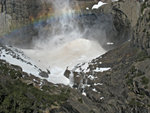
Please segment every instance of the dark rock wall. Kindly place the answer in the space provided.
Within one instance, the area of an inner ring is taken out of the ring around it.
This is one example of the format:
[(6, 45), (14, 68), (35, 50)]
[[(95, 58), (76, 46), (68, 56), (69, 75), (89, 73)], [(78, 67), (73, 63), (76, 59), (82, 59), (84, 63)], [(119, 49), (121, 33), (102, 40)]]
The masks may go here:
[[(38, 20), (42, 17), (46, 17), (48, 14), (49, 10), (49, 6), (45, 4), (46, 3), (40, 0), (1, 0), (0, 5), (0, 10), (1, 8), (0, 14), (1, 12), (0, 19), (0, 37), (2, 37), (0, 42), (4, 44), (6, 44), (20, 46), (27, 44), (30, 44), (33, 37), (38, 35), (38, 32), (36, 28), (35, 30), (33, 23)], [(25, 45), (28, 46), (30, 45)]]
[(150, 56), (150, 1), (146, 0), (148, 1), (146, 1), (142, 4), (141, 13), (141, 17), (139, 19), (135, 29), (133, 40), (134, 40), (134, 44), (142, 49), (146, 50)]
[[(104, 8), (109, 6), (104, 6), (99, 10), (105, 13), (111, 13), (117, 17), (118, 19), (113, 21), (116, 22), (115, 26), (118, 31), (121, 31), (127, 23), (125, 20), (127, 19), (130, 25), (131, 30), (133, 31), (131, 36), (132, 40), (130, 40), (116, 48), (108, 52), (101, 57), (99, 57), (93, 60), (87, 69), (91, 69), (88, 73), (83, 71), (79, 72), (74, 71), (74, 81), (75, 79), (74, 87), (78, 89), (81, 93), (84, 90), (86, 93), (88, 98), (97, 104), (100, 113), (149, 113), (150, 111), (150, 73), (150, 57), (146, 54), (148, 53), (150, 54), (149, 50), (150, 38), (149, 34), (150, 26), (149, 21), (150, 23), (150, 8), (149, 1), (145, 0), (145, 2), (137, 2), (140, 3), (139, 15), (132, 17), (132, 22), (130, 15), (131, 11), (128, 9), (125, 9), (129, 11), (127, 12), (120, 7), (114, 7), (114, 4), (112, 4), (113, 9), (106, 9), (106, 12)], [(98, 72), (93, 74), (93, 70), (98, 67), (111, 67), (111, 70), (104, 72)], [(116, 4), (120, 4), (120, 2), (129, 2), (126, 4), (127, 8), (134, 5), (132, 1), (126, 0), (128, 1), (121, 1)], [(92, 80), (88, 79), (88, 75), (93, 75), (96, 79)], [(94, 83), (104, 83), (100, 86), (94, 86)], [(85, 84), (91, 85), (88, 87), (83, 87)], [(117, 9), (118, 13), (115, 13), (114, 9)], [(65, 74), (70, 73), (67, 69)], [(95, 88), (97, 92), (91, 91)], [(105, 98), (100, 100), (100, 96)]]
[(30, 20), (31, 22), (31, 17), (37, 17), (38, 14), (42, 9), (43, 11), (42, 6), (43, 5), (41, 1), (42, 0), (1, 0), (0, 4), (1, 12), (2, 13), (4, 13), (10, 15), (12, 18), (12, 24), (14, 21), (16, 25), (17, 23), (20, 24), (20, 23), (25, 24), (29, 22)]

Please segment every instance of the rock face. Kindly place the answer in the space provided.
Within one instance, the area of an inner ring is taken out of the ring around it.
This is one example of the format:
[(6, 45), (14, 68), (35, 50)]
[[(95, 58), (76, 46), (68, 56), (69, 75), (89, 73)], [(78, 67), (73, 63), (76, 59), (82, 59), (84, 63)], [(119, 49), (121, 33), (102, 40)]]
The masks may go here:
[(21, 24), (24, 25), (31, 22), (33, 18), (36, 18), (38, 16), (39, 12), (40, 12), (46, 9), (46, 6), (45, 9), (41, 6), (44, 5), (42, 1), (40, 0), (2, 0), (1, 5), (0, 3), (1, 13), (4, 13), (11, 16), (11, 23), (14, 25), (10, 26), (13, 28), (21, 26)]
[[(132, 48), (134, 47), (129, 43), (127, 43), (121, 46), (121, 47), (111, 51), (101, 57), (99, 57), (89, 62), (87, 68), (84, 70), (80, 69), (80, 65), (79, 67), (77, 66), (73, 73), (74, 73), (74, 88), (76, 88), (84, 95), (89, 98), (92, 102), (96, 103), (99, 108), (99, 112), (102, 113), (112, 113), (116, 112), (117, 113), (121, 112), (130, 113), (141, 112), (148, 113), (149, 111), (149, 102), (150, 104), (149, 95), (150, 91), (149, 82), (150, 75), (149, 74), (149, 58), (147, 57), (141, 59), (140, 57), (141, 51), (136, 48)], [(105, 67), (106, 71), (102, 71)], [(107, 70), (108, 66), (110, 69)], [(144, 67), (146, 66), (147, 68)]]
[[(104, 5), (97, 10), (94, 11), (94, 13), (102, 13), (106, 15), (110, 15), (112, 16), (112, 20), (114, 29), (110, 31), (108, 29), (108, 31), (106, 30), (107, 33), (105, 34), (111, 35), (111, 36), (112, 37), (106, 36), (109, 38), (107, 39), (111, 41), (113, 40), (115, 45), (118, 46), (120, 44), (121, 44), (129, 39), (131, 39), (132, 32), (137, 23), (139, 16), (140, 18), (141, 10), (141, 3), (134, 0), (119, 0), (119, 2), (110, 2), (110, 1), (105, 5)], [(110, 18), (109, 16), (108, 18)], [(112, 35), (110, 34), (114, 34)]]
[[(132, 27), (134, 27), (137, 23), (137, 21), (140, 15), (141, 11), (140, 12), (141, 5), (140, 7), (140, 2), (138, 2), (135, 0), (130, 1), (132, 0), (119, 0), (119, 2), (113, 2), (112, 7), (111, 5), (112, 9), (117, 9), (125, 14), (130, 22)], [(111, 12), (111, 8), (105, 8), (104, 11), (109, 11), (110, 10)], [(110, 7), (109, 5), (108, 7)]]
[[(87, 25), (85, 27), (89, 26), (100, 30), (104, 30), (106, 33), (106, 42), (101, 41), (104, 48), (109, 49), (117, 46), (130, 39), (131, 39), (132, 35), (132, 31), (134, 26), (136, 26), (137, 21), (140, 15), (140, 7), (141, 7), (139, 2), (133, 0), (133, 1), (128, 0), (124, 1), (115, 2), (111, 2), (111, 0), (107, 0), (109, 1), (103, 1), (108, 3), (102, 6), (98, 9), (92, 10), (86, 10), (88, 11), (83, 10), (83, 12), (86, 14), (81, 16), (83, 17), (79, 20), (80, 22), (80, 24)], [(114, 43), (113, 47), (111, 44), (110, 48), (106, 43), (107, 42), (112, 42)], [(91, 7), (89, 4), (89, 9), (91, 9)], [(100, 25), (102, 26), (97, 26)], [(94, 25), (95, 23), (95, 27)], [(82, 20), (84, 21), (81, 21)], [(95, 31), (96, 33), (96, 30)]]
[[(132, 30), (134, 31), (132, 34), (132, 40), (128, 41), (115, 49), (112, 50), (102, 56), (92, 60), (92, 61), (87, 63), (78, 65), (73, 69), (72, 69), (70, 73), (68, 69), (66, 72), (66, 76), (72, 72), (74, 73), (74, 85), (73, 87), (78, 89), (81, 93), (87, 97), (99, 107), (99, 112), (102, 113), (139, 113), (150, 113), (150, 101), (149, 97), (150, 91), (150, 76), (149, 72), (150, 68), (149, 45), (149, 18), (150, 12), (149, 5), (149, 1), (145, 1), (141, 6), (141, 9), (138, 11), (142, 11), (140, 15), (134, 17), (135, 21), (131, 21), (131, 17), (125, 16), (128, 21), (131, 25)], [(124, 13), (123, 9), (120, 8), (116, 10), (120, 10), (122, 15), (131, 15), (127, 13), (129, 12)], [(125, 18), (121, 18), (118, 22), (122, 22)], [(114, 12), (114, 9), (109, 11)], [(101, 11), (104, 9), (102, 8)], [(104, 8), (105, 11), (105, 6)]]
[[(43, 2), (40, 0), (1, 0), (0, 5), (0, 10), (1, 8), (0, 14), (1, 12), (0, 19), (0, 36), (8, 40), (3, 41), (3, 39), (1, 39), (2, 41), (0, 42), (8, 44), (9, 41), (9, 45), (23, 45), (28, 43), (29, 44), (34, 36), (37, 36), (38, 32), (37, 31), (34, 27), (34, 25), (33, 25), (35, 20), (39, 20), (40, 18), (48, 15), (49, 14), (44, 12), (49, 12), (49, 9), (46, 5), (45, 7), (45, 2)], [(16, 42), (14, 41), (12, 40), (16, 40)]]
[(150, 1), (145, 1), (142, 5), (141, 14), (141, 18), (139, 18), (138, 23), (137, 23), (134, 35), (134, 44), (141, 48), (141, 49), (145, 49), (148, 53), (150, 56), (150, 48), (149, 50), (150, 46), (150, 6), (149, 8), (150, 4)]

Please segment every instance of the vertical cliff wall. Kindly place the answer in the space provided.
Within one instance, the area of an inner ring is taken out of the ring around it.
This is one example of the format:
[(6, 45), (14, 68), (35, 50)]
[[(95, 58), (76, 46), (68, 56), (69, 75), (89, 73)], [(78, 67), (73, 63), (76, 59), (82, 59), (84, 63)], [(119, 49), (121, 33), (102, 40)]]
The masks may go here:
[(0, 21), (1, 26), (0, 27), (1, 28), (0, 33), (2, 35), (12, 30), (23, 26), (32, 23), (33, 19), (34, 18), (38, 18), (39, 14), (40, 13), (45, 11), (49, 9), (48, 8), (41, 0), (1, 0), (0, 3), (0, 18), (3, 18)]
[(133, 40), (134, 40), (134, 44), (142, 49), (146, 50), (149, 55), (150, 55), (150, 1), (148, 0), (144, 0), (146, 1), (142, 4), (141, 13), (141, 17), (139, 19), (135, 29)]

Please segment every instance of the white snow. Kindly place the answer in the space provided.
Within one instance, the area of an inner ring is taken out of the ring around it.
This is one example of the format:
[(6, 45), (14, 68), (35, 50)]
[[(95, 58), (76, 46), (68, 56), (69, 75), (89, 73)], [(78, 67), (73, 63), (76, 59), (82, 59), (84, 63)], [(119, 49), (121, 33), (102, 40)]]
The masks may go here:
[[(46, 78), (39, 76), (39, 74), (41, 71), (42, 70), (38, 67), (36, 65), (32, 60), (31, 62), (31, 59), (27, 57), (23, 54), (21, 50), (17, 49), (18, 48), (6, 47), (12, 51), (6, 51), (6, 49), (2, 48), (4, 49), (0, 48), (1, 52), (0, 55), (0, 59), (4, 60), (9, 63), (15, 65), (20, 66), (22, 68), (23, 72), (25, 72), (29, 74), (31, 74), (35, 76), (40, 78), (41, 79), (45, 79), (55, 84), (62, 84), (69, 85), (70, 82), (69, 79), (64, 76), (64, 71), (66, 70), (61, 70), (63, 69), (57, 67), (53, 68), (50, 70), (52, 74), (51, 75), (50, 73), (48, 78)], [(17, 58), (13, 57), (13, 55), (17, 56)]]
[(72, 87), (74, 84), (74, 75), (72, 71), (71, 72), (69, 76), (70, 83), (68, 84)]
[(114, 45), (114, 43), (112, 42), (107, 42), (107, 45)]
[[(76, 72), (82, 72), (86, 73), (90, 71), (90, 69), (88, 69), (89, 65), (88, 63), (83, 63), (84, 62), (88, 62), (93, 59), (100, 55), (104, 54), (106, 52), (97, 42), (85, 39), (78, 38), (78, 39), (73, 40), (66, 42), (66, 43), (49, 50), (51, 43), (49, 42), (45, 48), (39, 49), (38, 48), (29, 50), (25, 49), (23, 51), (27, 57), (28, 55), (35, 63), (36, 61), (37, 66), (44, 70), (46, 69), (50, 70), (51, 73), (48, 80), (54, 83), (58, 83), (69, 84), (69, 79), (68, 79), (64, 76), (64, 72), (68, 66), (69, 71), (70, 70), (72, 70)], [(74, 68), (75, 65), (76, 66), (76, 65), (78, 66)], [(90, 51), (92, 52), (89, 52)]]
[(84, 63), (86, 64), (82, 65), (82, 69), (85, 70), (87, 70), (88, 66), (89, 66), (88, 63)]
[[(1, 54), (0, 59), (5, 60), (7, 60), (5, 61), (11, 64), (16, 65), (17, 65), (21, 67), (23, 71), (29, 74), (31, 74), (42, 79), (45, 79), (55, 84), (63, 84), (73, 86), (74, 82), (73, 77), (74, 79), (73, 73), (70, 74), (70, 78), (69, 79), (64, 76), (64, 73), (65, 69), (58, 66), (57, 65), (52, 67), (51, 69), (50, 67), (50, 73), (48, 78), (44, 78), (40, 76), (39, 75), (40, 71), (41, 73), (41, 68), (38, 67), (35, 62), (34, 62), (29, 58), (24, 55), (21, 50), (14, 48), (8, 47), (6, 47), (12, 51), (10, 52), (11, 51), (6, 51), (6, 49), (2, 49), (1, 47)], [(80, 64), (76, 66), (80, 66), (74, 70), (80, 72), (81, 72), (81, 71), (85, 73), (90, 71), (91, 70), (87, 67), (89, 67), (89, 63), (82, 63), (84, 64)], [(106, 71), (112, 69), (110, 68), (97, 68), (93, 71), (96, 72), (101, 72)], [(88, 78), (91, 80), (93, 80), (97, 78), (92, 75), (88, 75)], [(18, 58), (16, 58), (12, 56), (16, 56)], [(102, 84), (98, 84), (96, 85), (100, 85)], [(46, 71), (46, 68), (45, 69)]]
[(86, 10), (89, 10), (89, 7), (86, 7)]
[(80, 75), (76, 75), (76, 77), (80, 77)]
[(87, 95), (84, 91), (83, 89), (82, 95), (87, 96)]
[(85, 86), (89, 87), (92, 86), (88, 84)]
[(101, 85), (100, 86), (104, 84), (101, 83), (94, 83), (94, 87), (95, 86)]
[(102, 72), (107, 71), (111, 69), (110, 67), (100, 68), (97, 67), (94, 71), (95, 72)]
[(92, 90), (93, 92), (97, 92), (97, 91), (94, 87)]
[(34, 76), (39, 76), (40, 71), (39, 68), (37, 68), (34, 64), (33, 62), (32, 65), (27, 63), (30, 62), (29, 59), (28, 60), (25, 56), (24, 59), (23, 57), (20, 53), (16, 54), (22, 59), (22, 57), (25, 61), (22, 61), (18, 59), (14, 58), (13, 57), (12, 55), (8, 53), (8, 50), (7, 52), (4, 48), (2, 51), (1, 49), (1, 54), (0, 59), (4, 60), (9, 63), (15, 65), (17, 65), (21, 67), (23, 71), (29, 74), (36, 75)]
[[(108, 4), (101, 1), (97, 2), (99, 3), (93, 5), (92, 8), (93, 9), (97, 9), (102, 6), (106, 4)], [(120, 0), (112, 0), (112, 2), (116, 2)]]
[(74, 67), (74, 69), (72, 69), (73, 71), (78, 72), (82, 72), (86, 73), (90, 71), (89, 67), (88, 69), (89, 65), (86, 61), (86, 63), (82, 63), (77, 65), (77, 66)]
[(97, 9), (102, 6), (108, 3), (104, 3), (100, 1), (99, 0), (98, 4), (93, 5), (92, 8), (93, 9)]
[(49, 76), (48, 81), (49, 81), (55, 84), (62, 84), (69, 85), (70, 84), (70, 80), (64, 76), (64, 71), (66, 71), (61, 68), (57, 67), (53, 67), (53, 69), (52, 67), (50, 71), (51, 73)]
[(40, 82), (35, 79), (32, 80), (35, 82)]
[(104, 99), (104, 97), (100, 97), (100, 100)]
[(91, 80), (94, 80), (96, 78), (92, 75), (90, 75), (87, 77)]
[(41, 80), (39, 86), (42, 86), (43, 82)]

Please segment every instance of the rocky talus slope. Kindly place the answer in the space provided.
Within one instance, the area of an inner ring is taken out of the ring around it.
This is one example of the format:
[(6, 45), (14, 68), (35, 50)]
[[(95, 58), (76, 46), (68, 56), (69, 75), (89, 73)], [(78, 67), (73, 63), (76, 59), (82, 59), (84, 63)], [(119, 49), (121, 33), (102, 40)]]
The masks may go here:
[[(87, 63), (79, 64), (71, 70), (66, 70), (65, 74), (68, 78), (72, 76), (73, 83), (73, 89), (67, 86), (61, 85), (55, 85), (50, 83), (45, 80), (40, 80), (40, 79), (28, 74), (21, 71), (20, 67), (8, 64), (4, 61), (0, 60), (0, 113), (17, 113), (21, 112), (28, 113), (41, 113), (39, 112), (48, 113), (150, 113), (150, 46), (150, 0), (145, 0), (144, 2), (140, 3), (136, 1), (124, 0), (120, 0), (119, 2), (115, 2), (102, 7), (98, 10), (93, 12), (97, 16), (100, 12), (106, 14), (112, 14), (114, 21), (115, 28), (118, 32), (118, 36), (124, 33), (124, 38), (129, 39), (114, 49), (99, 57)], [(131, 30), (130, 35), (126, 35), (125, 31), (129, 29)], [(133, 9), (133, 11), (129, 9)]]

